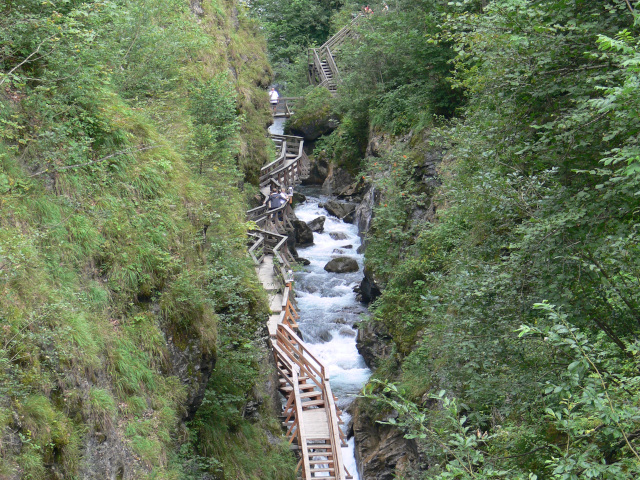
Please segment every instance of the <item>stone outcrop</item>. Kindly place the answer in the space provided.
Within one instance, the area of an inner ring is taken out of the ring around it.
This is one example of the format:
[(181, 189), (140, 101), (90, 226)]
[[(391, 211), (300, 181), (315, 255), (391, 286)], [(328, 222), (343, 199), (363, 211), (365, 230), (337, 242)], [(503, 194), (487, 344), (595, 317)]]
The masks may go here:
[(391, 352), (392, 337), (381, 323), (378, 322), (372, 321), (364, 321), (357, 324), (358, 332), (356, 343), (358, 351), (363, 358), (368, 367), (373, 369), (379, 364), (381, 360), (388, 358)]
[(172, 337), (167, 338), (167, 345), (171, 362), (173, 374), (177, 376), (186, 387), (187, 397), (185, 420), (191, 420), (202, 403), (204, 397), (206, 386), (216, 363), (216, 353), (203, 351), (199, 341), (194, 339), (187, 341), (185, 345), (178, 346), (177, 344), (182, 342), (174, 342)]
[(335, 258), (330, 261), (325, 265), (324, 270), (329, 272), (336, 273), (347, 273), (354, 272), (358, 271), (358, 265), (356, 260), (350, 257), (339, 256)]
[(364, 277), (359, 286), (357, 292), (360, 296), (359, 301), (368, 304), (372, 302), (381, 295), (381, 290), (375, 280), (374, 277), (369, 269), (365, 267), (364, 272)]
[(204, 16), (205, 13), (203, 8), (202, 7), (202, 0), (190, 0), (190, 7), (192, 12), (196, 15), (200, 17)]
[(312, 141), (317, 140), (320, 136), (330, 134), (337, 126), (339, 122), (330, 115), (323, 116), (320, 116), (305, 123), (292, 121), (289, 130), (292, 135), (303, 137), (305, 141)]
[(329, 164), (326, 159), (319, 156), (310, 156), (309, 157), (311, 164), (309, 176), (303, 180), (303, 185), (322, 185), (326, 179), (329, 173)]
[(366, 248), (365, 236), (369, 230), (374, 214), (374, 208), (379, 204), (380, 196), (375, 187), (371, 186), (366, 192), (360, 204), (356, 207), (354, 223), (358, 228), (358, 232), (363, 240), (362, 249)]
[(307, 222), (307, 226), (309, 227), (312, 232), (321, 233), (324, 231), (324, 225), (326, 218), (325, 216), (320, 216), (309, 222)]
[(346, 221), (345, 218), (352, 214), (356, 209), (356, 205), (352, 203), (339, 202), (334, 200), (330, 200), (324, 204), (324, 207), (330, 214)]
[(354, 420), (353, 429), (355, 440), (355, 455), (359, 474), (361, 478), (369, 480), (391, 480), (399, 478), (413, 478), (410, 474), (416, 471), (419, 456), (415, 442), (405, 439), (403, 432), (391, 425), (378, 424), (376, 420), (380, 419), (371, 418), (369, 414), (362, 406), (360, 401), (356, 400), (353, 416)]
[(353, 183), (346, 186), (339, 191), (336, 196), (339, 199), (345, 200), (353, 202), (358, 202), (362, 201), (363, 195), (365, 194), (369, 187), (362, 176), (357, 181)]
[(295, 244), (302, 247), (311, 245), (314, 243), (313, 238), (313, 232), (309, 226), (305, 222), (298, 220), (293, 220)]
[(352, 175), (345, 170), (332, 164), (329, 164), (327, 176), (322, 185), (323, 191), (330, 195), (338, 192), (354, 182), (354, 180)]

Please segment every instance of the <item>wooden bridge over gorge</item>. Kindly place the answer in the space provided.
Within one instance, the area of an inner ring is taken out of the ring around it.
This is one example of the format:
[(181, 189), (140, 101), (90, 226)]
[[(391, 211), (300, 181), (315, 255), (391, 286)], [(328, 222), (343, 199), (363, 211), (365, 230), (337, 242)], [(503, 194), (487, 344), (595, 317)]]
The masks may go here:
[[(257, 228), (249, 232), (250, 245), (249, 253), (254, 262), (258, 276), (269, 295), (271, 312), (268, 322), (269, 335), (279, 378), (279, 390), (287, 399), (283, 412), (283, 423), (290, 444), (295, 444), (300, 455), (296, 471), (303, 480), (319, 478), (333, 480), (346, 480), (352, 478), (343, 463), (341, 447), (346, 446), (346, 440), (339, 426), (342, 422), (324, 365), (315, 357), (296, 333), (298, 316), (293, 304), (291, 264), (294, 260), (287, 247), (288, 233), (293, 231), (292, 221), (293, 213), (290, 202), (280, 207), (269, 211), (265, 205), (247, 211), (247, 218), (255, 223)], [(302, 137), (271, 135), (278, 149), (278, 158), (261, 169), (260, 189), (263, 196), (268, 196), (271, 185), (290, 187), (297, 184), (309, 174), (309, 160), (304, 152)]]

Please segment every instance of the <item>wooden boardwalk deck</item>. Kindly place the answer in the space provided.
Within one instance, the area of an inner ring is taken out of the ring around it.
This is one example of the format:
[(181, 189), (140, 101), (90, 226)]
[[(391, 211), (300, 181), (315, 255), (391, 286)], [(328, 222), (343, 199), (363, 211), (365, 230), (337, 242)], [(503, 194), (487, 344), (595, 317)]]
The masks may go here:
[[(287, 248), (286, 228), (291, 228), (292, 209), (288, 203), (277, 209), (268, 211), (264, 206), (247, 211), (247, 217), (258, 225), (259, 229), (250, 232), (251, 246), (249, 252), (255, 263), (257, 276), (268, 294), (270, 311), (267, 323), (279, 378), (280, 390), (287, 400), (283, 413), (283, 424), (290, 442), (297, 445), (300, 456), (297, 471), (303, 480), (318, 478), (333, 480), (346, 480), (352, 478), (345, 468), (342, 459), (341, 447), (346, 445), (346, 440), (340, 428), (341, 420), (324, 366), (310, 351), (296, 333), (298, 315), (292, 304), (291, 278), (288, 269), (292, 260)], [(275, 161), (262, 168), (260, 180), (261, 193), (266, 196), (272, 184), (279, 186), (292, 186), (308, 173), (308, 160), (304, 154), (302, 138), (275, 135), (274, 140), (280, 148), (280, 155)]]

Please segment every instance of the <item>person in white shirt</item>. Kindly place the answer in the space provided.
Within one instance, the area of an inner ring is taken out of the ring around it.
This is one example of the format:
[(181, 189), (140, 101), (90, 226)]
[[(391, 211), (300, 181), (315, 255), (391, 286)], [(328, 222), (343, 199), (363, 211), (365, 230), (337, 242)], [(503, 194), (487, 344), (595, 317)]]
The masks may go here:
[(269, 94), (270, 101), (272, 108), (272, 112), (275, 116), (278, 103), (279, 95), (277, 91), (276, 91), (274, 87), (273, 86)]

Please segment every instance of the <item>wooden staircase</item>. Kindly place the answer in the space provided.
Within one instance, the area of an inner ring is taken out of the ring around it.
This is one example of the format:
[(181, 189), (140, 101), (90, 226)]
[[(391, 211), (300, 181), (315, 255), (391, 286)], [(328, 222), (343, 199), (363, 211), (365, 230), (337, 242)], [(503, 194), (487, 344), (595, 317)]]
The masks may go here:
[(341, 448), (346, 446), (346, 440), (339, 426), (342, 422), (328, 380), (325, 376), (324, 366), (313, 355), (290, 327), (281, 323), (277, 328), (276, 336), (272, 339), (274, 355), (279, 375), (280, 390), (287, 399), (283, 414), (283, 424), (287, 430), (288, 442), (297, 444), (300, 455), (300, 460), (297, 469), (305, 479), (320, 476), (324, 478), (343, 479), (352, 478), (343, 465), (341, 453)]
[[(293, 259), (287, 247), (287, 230), (291, 228), (292, 210), (288, 202), (277, 209), (269, 210), (264, 206), (247, 211), (247, 219), (255, 222), (259, 228), (249, 231), (249, 254), (254, 262), (258, 276), (269, 296), (271, 313), (268, 320), (268, 328), (279, 380), (279, 390), (287, 399), (282, 416), (283, 424), (290, 444), (296, 446), (300, 457), (296, 471), (301, 479), (310, 480), (317, 478), (343, 480), (353, 478), (343, 465), (341, 449), (347, 442), (339, 425), (343, 423), (324, 366), (312, 353), (296, 333), (298, 315), (292, 303), (291, 278), (288, 270)], [(296, 184), (309, 173), (309, 163), (303, 149), (303, 140), (299, 137), (272, 135), (279, 150), (278, 158), (261, 169), (260, 186), (263, 193), (267, 192), (271, 184), (289, 186)]]
[(354, 36), (354, 27), (363, 16), (359, 13), (349, 24), (344, 27), (320, 47), (309, 49), (308, 55), (309, 59), (308, 79), (310, 84), (322, 87), (326, 87), (332, 94), (336, 94), (337, 86), (340, 82), (340, 74), (335, 61), (335, 55), (339, 48), (345, 41)]

